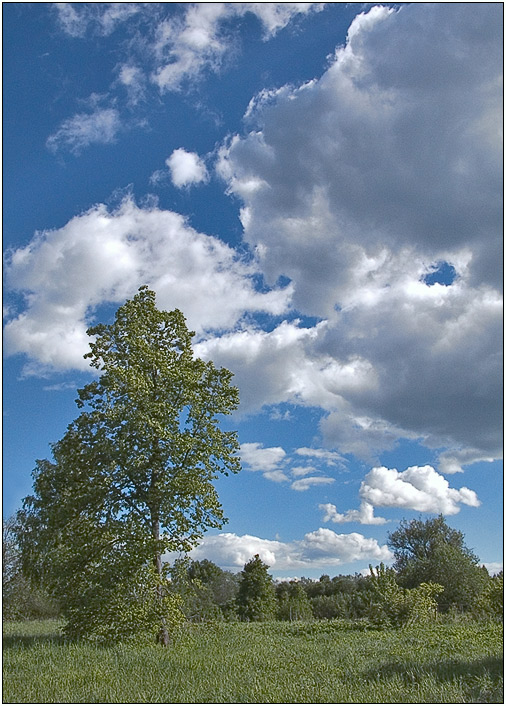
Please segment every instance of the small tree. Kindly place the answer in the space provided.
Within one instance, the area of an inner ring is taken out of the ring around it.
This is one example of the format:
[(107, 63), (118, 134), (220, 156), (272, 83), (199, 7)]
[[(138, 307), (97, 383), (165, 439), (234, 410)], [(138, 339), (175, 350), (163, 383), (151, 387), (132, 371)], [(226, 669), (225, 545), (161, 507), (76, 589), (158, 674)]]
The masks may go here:
[(504, 597), (503, 570), (496, 575), (490, 577), (472, 609), (473, 615), (480, 619), (487, 619), (499, 622), (504, 621)]
[(43, 589), (35, 587), (23, 573), (20, 551), (15, 530), (17, 522), (13, 516), (3, 521), (2, 552), (2, 611), (4, 620), (40, 618), (52, 618), (59, 615), (59, 607)]
[(374, 570), (370, 565), (370, 581), (373, 595), (373, 599), (368, 616), (372, 622), (379, 626), (396, 627), (417, 623), (425, 623), (434, 620), (437, 614), (437, 607), (436, 596), (444, 591), (442, 585), (431, 583), (423, 583), (413, 589), (406, 589), (399, 586), (396, 581), (395, 570), (386, 568), (383, 563)]
[(158, 627), (162, 643), (168, 644), (168, 631), (179, 612), (164, 575), (162, 556), (165, 551), (189, 551), (209, 527), (221, 528), (225, 520), (213, 482), (219, 474), (239, 471), (237, 432), (221, 431), (218, 418), (233, 411), (238, 405), (238, 390), (231, 385), (232, 373), (193, 356), (191, 336), (181, 311), (161, 312), (155, 306), (155, 293), (142, 286), (136, 296), (118, 309), (113, 325), (99, 325), (87, 331), (93, 339), (86, 357), (101, 374), (99, 379), (79, 390), (78, 407), (84, 410), (69, 426), (64, 438), (52, 447), (54, 461), (40, 460), (34, 473), (34, 494), (25, 499), (18, 534), (25, 570), (37, 581), (50, 587), (59, 598), (72, 634), (115, 636), (118, 621), (124, 625), (123, 633)]
[(239, 617), (244, 621), (264, 621), (274, 619), (277, 607), (276, 596), (271, 577), (268, 573), (268, 566), (262, 562), (257, 553), (245, 566), (241, 574), (237, 602)]
[(448, 527), (444, 518), (441, 514), (436, 518), (425, 521), (420, 520), (402, 521), (398, 529), (388, 536), (388, 546), (394, 551), (395, 559), (394, 568), (397, 572), (397, 580), (400, 585), (407, 588), (414, 588), (423, 583), (435, 582), (443, 586), (444, 590), (438, 600), (439, 608), (444, 611), (449, 609), (452, 605), (461, 610), (470, 609), (483, 588), (487, 577), (478, 564), (478, 557), (465, 545), (463, 533)]
[(277, 617), (281, 620), (297, 621), (298, 620), (310, 620), (313, 616), (311, 604), (303, 587), (298, 581), (292, 581), (288, 582), (282, 582), (277, 585), (276, 592), (278, 603)]

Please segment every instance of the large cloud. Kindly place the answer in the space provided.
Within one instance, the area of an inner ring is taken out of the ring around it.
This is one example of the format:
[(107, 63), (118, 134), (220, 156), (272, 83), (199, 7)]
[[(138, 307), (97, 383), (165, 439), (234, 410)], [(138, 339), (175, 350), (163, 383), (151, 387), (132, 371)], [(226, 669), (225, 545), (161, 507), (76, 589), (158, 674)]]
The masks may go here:
[(260, 94), (247, 112), (256, 129), (244, 138), (235, 137), (222, 153), (221, 170), (232, 192), (243, 198), (246, 238), (259, 248), (270, 276), (288, 275), (297, 281), (297, 302), (312, 313), (329, 314), (351, 287), (361, 285), (381, 264), (377, 260), (400, 249), (413, 249), (429, 263), (435, 258), (446, 257), (468, 248), (473, 254), (472, 281), (501, 281), (500, 241), (502, 185), (499, 133), (501, 126), (501, 70), (502, 66), (501, 9), (496, 4), (411, 4), (396, 11), (381, 6), (357, 17), (350, 28), (347, 45), (337, 50), (335, 60), (323, 76), (297, 89), (290, 87)]
[(320, 528), (315, 531), (306, 534), (303, 539), (287, 543), (274, 540), (268, 540), (249, 535), (240, 536), (233, 533), (224, 533), (204, 538), (199, 546), (191, 552), (192, 559), (198, 560), (206, 558), (214, 562), (223, 568), (235, 571), (242, 568), (257, 552), (263, 561), (275, 570), (319, 568), (323, 566), (337, 566), (356, 561), (388, 561), (394, 557), (385, 545), (379, 545), (376, 539), (367, 538), (358, 533), (338, 534), (326, 528)]
[[(358, 16), (351, 25), (346, 45), (339, 48), (325, 75), (298, 88), (288, 86), (260, 93), (251, 103), (246, 116), (252, 131), (243, 136), (233, 136), (221, 150), (218, 168), (231, 193), (241, 198), (245, 237), (257, 253), (270, 282), (285, 274), (293, 280), (295, 306), (303, 313), (328, 320), (304, 340), (304, 370), (311, 366), (317, 375), (297, 392), (308, 403), (317, 379), (323, 389), (320, 404), (332, 413), (321, 423), (325, 440), (342, 451), (371, 460), (400, 437), (421, 438), (430, 446), (452, 449), (444, 455), (445, 468), (454, 472), (463, 463), (502, 455), (501, 397), (502, 300), (498, 289), (502, 281), (501, 82), (502, 59), (501, 8), (494, 4), (422, 4), (406, 5), (397, 10), (380, 6)], [(442, 261), (452, 264), (456, 276), (440, 284), (425, 279)], [(360, 365), (359, 384), (343, 390), (341, 371), (346, 364)], [(290, 379), (290, 356), (281, 378)]]
[(141, 284), (148, 284), (157, 292), (157, 304), (164, 309), (180, 308), (186, 315), (190, 327), (200, 331), (232, 326), (248, 311), (260, 310), (281, 314), (288, 304), (289, 290), (258, 293), (253, 280), (255, 268), (237, 258), (235, 252), (218, 239), (195, 232), (179, 214), (153, 207), (140, 208), (128, 196), (112, 213), (102, 204), (74, 218), (60, 229), (38, 233), (28, 245), (9, 253), (6, 269), (7, 284), (25, 294), (27, 307), (7, 322), (5, 330), (6, 349), (10, 353), (26, 353), (33, 361), (33, 367), (59, 368), (88, 368), (82, 357), (88, 348), (86, 330), (92, 320), (94, 308), (105, 302), (120, 303), (133, 294)]

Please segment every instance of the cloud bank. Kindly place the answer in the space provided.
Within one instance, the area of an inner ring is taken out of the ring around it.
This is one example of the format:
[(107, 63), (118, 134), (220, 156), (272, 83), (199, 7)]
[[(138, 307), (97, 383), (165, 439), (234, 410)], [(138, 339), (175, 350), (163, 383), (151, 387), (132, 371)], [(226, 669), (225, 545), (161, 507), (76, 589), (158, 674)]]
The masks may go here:
[(265, 563), (274, 570), (299, 569), (307, 569), (323, 566), (337, 566), (356, 561), (365, 561), (378, 562), (390, 560), (394, 557), (386, 545), (379, 545), (377, 540), (367, 538), (358, 533), (338, 534), (326, 528), (320, 528), (315, 531), (306, 534), (303, 539), (287, 543), (274, 540), (268, 540), (249, 535), (240, 536), (233, 533), (224, 533), (204, 538), (199, 546), (190, 553), (191, 557), (195, 560), (207, 559), (228, 570), (237, 571), (257, 553)]

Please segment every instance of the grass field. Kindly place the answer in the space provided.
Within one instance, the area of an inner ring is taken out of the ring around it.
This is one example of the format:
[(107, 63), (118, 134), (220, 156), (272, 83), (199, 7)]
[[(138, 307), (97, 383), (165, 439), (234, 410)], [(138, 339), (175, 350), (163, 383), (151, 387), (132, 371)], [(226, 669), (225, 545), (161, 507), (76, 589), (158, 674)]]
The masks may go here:
[(24, 623), (6, 623), (4, 627), (4, 680), (3, 703), (387, 703), (503, 703), (502, 660), (502, 626), (478, 624), (440, 624), (425, 628), (406, 628), (402, 630), (357, 630), (342, 622), (315, 623), (219, 624), (212, 626), (192, 626), (169, 648), (153, 645), (117, 645), (106, 647), (66, 642), (60, 637), (58, 622), (41, 621)]

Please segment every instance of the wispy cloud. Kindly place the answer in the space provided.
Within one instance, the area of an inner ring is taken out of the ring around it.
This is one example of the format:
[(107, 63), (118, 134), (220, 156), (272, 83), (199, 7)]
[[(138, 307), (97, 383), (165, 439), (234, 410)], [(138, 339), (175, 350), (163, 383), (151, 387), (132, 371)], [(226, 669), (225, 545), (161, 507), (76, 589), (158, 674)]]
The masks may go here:
[(121, 128), (121, 122), (118, 110), (111, 108), (97, 108), (93, 113), (79, 113), (68, 119), (64, 120), (56, 132), (47, 139), (47, 147), (52, 151), (67, 150), (78, 156), (82, 150), (92, 144), (108, 144), (114, 142)]

